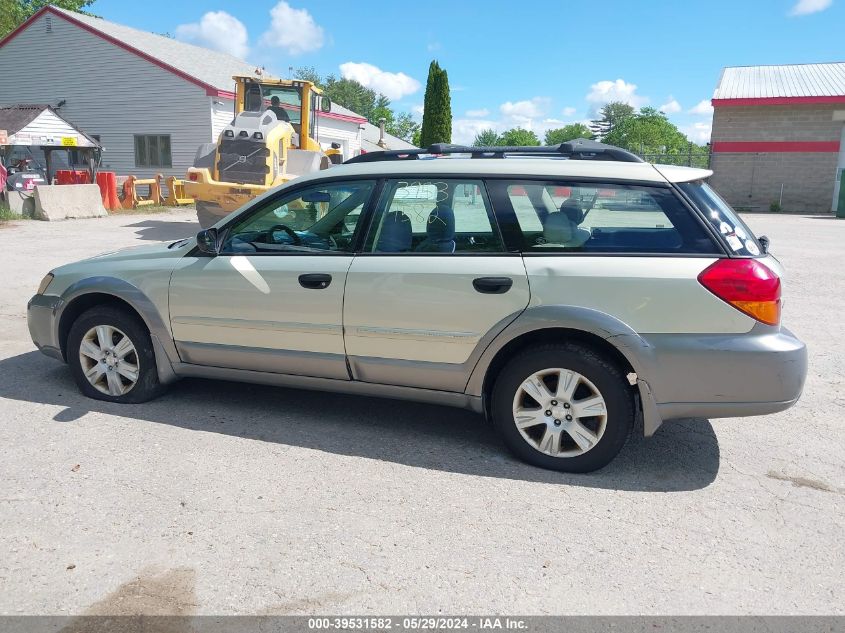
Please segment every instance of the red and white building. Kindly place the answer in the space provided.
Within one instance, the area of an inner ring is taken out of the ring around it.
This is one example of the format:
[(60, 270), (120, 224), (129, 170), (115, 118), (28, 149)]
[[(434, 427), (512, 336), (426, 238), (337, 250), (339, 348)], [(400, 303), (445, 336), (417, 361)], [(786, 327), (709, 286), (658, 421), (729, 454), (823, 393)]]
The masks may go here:
[(793, 65), (729, 67), (723, 70), (712, 100), (714, 115), (711, 141), (712, 152), (713, 184), (733, 206), (767, 211), (773, 203), (779, 203), (785, 211), (812, 212), (828, 212), (835, 208), (841, 171), (845, 168), (845, 62)]
[[(122, 174), (133, 174), (142, 177), (160, 173), (181, 176), (192, 163), (199, 145), (216, 141), (223, 127), (232, 122), (234, 106), (234, 75), (252, 74), (256, 67), (230, 55), (48, 5), (0, 41), (0, 107), (26, 103), (48, 104), (64, 118), (103, 145), (102, 168)], [(362, 116), (335, 104), (331, 112), (318, 115), (318, 139), (325, 148), (339, 142), (345, 158), (356, 156), (377, 131)], [(388, 144), (410, 146), (400, 139), (388, 137)]]

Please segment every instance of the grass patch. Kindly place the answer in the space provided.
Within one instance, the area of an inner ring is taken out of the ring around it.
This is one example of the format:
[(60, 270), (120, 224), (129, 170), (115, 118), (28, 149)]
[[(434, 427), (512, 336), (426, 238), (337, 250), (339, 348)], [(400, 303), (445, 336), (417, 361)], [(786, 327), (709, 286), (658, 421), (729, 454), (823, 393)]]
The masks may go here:
[(7, 203), (3, 201), (0, 201), (0, 222), (4, 222), (8, 221), (24, 219), (24, 217), (16, 213), (12, 212)]

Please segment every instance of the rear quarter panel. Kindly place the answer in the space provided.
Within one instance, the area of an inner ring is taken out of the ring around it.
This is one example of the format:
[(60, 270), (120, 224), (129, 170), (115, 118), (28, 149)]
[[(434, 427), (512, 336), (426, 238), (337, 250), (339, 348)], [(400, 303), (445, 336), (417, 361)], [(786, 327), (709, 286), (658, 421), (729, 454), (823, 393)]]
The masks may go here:
[(589, 308), (609, 314), (641, 334), (745, 333), (751, 331), (755, 321), (716, 297), (697, 281), (698, 274), (716, 260), (711, 257), (690, 257), (526, 255), (524, 259), (531, 292), (530, 306), (559, 304)]

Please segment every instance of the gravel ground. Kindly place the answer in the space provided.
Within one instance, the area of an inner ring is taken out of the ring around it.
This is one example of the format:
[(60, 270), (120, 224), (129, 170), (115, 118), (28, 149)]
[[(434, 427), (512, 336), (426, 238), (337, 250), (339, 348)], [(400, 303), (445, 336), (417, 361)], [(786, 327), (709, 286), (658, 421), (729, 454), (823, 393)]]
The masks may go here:
[(814, 217), (751, 215), (746, 218), (756, 232), (767, 234), (789, 273), (785, 295), (785, 322), (810, 345), (810, 370), (803, 400), (789, 412), (757, 418), (667, 423), (651, 440), (633, 439), (609, 468), (585, 477), (541, 471), (511, 459), (477, 416), (463, 411), (416, 404), (197, 380), (178, 382), (161, 400), (137, 406), (117, 406), (81, 398), (64, 366), (35, 352), (26, 328), (25, 305), (44, 273), (56, 265), (121, 246), (180, 237), (198, 230), (189, 211), (57, 223), (23, 222), (0, 227), (0, 317), (0, 483), (0, 614), (249, 614), (310, 613), (733, 614), (845, 614), (842, 579), (845, 524), (845, 398), (842, 394), (845, 352), (840, 319), (845, 312), (844, 221)]

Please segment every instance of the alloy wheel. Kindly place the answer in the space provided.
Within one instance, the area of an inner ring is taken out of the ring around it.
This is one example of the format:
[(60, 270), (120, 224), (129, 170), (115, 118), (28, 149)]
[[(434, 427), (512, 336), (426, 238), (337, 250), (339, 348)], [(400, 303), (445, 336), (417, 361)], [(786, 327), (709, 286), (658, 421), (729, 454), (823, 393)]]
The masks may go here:
[(89, 329), (80, 342), (79, 356), (82, 370), (89, 383), (99, 391), (110, 396), (120, 396), (126, 394), (135, 386), (139, 377), (140, 365), (137, 351), (133, 343), (125, 333), (114, 327), (106, 325), (99, 325)]
[(604, 398), (596, 386), (584, 376), (577, 372), (562, 368), (548, 368), (534, 373), (524, 380), (518, 388), (513, 400), (513, 418), (516, 426), (525, 441), (535, 449), (551, 457), (570, 458), (584, 454), (596, 446), (604, 434), (607, 424), (607, 408)]

